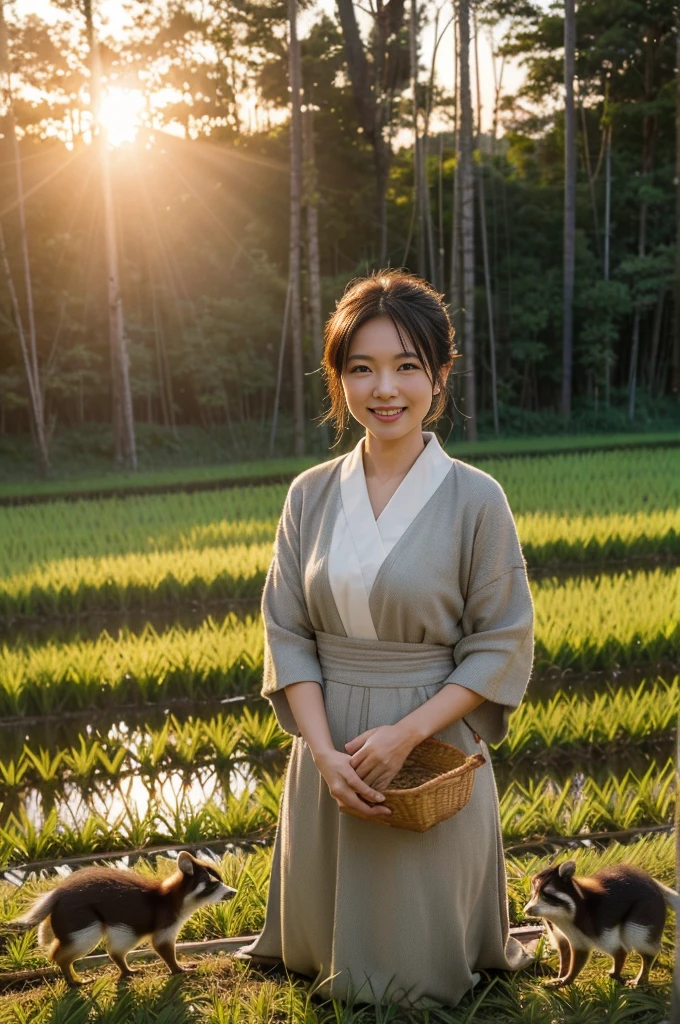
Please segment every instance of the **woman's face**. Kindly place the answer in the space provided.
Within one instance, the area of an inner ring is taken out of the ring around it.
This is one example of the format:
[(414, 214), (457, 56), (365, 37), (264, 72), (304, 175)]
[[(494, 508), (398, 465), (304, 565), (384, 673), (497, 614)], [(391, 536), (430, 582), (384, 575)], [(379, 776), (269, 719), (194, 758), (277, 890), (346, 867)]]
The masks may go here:
[[(422, 422), (431, 407), (433, 387), (427, 375), (425, 366), (405, 338), (406, 352), (402, 347), (397, 331), (390, 318), (385, 316), (373, 319), (363, 324), (355, 333), (350, 344), (346, 368), (341, 376), (346, 400), (351, 415), (369, 431), (381, 440), (395, 440), (416, 429), (422, 429)], [(444, 381), (449, 371), (446, 366), (442, 371)]]

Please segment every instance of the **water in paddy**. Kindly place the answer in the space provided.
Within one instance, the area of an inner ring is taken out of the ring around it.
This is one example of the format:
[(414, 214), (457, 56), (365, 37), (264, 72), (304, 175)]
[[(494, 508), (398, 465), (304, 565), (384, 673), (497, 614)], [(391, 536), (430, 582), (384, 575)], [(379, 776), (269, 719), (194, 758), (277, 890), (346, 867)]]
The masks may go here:
[[(212, 746), (199, 746), (194, 754), (176, 755), (176, 736), (170, 728), (158, 767), (148, 760), (149, 739), (160, 731), (167, 717), (161, 709), (124, 719), (119, 715), (97, 720), (96, 728), (78, 723), (44, 723), (19, 730), (0, 730), (0, 758), (4, 764), (20, 759), (25, 745), (36, 754), (42, 750), (52, 758), (63, 748), (76, 750), (97, 741), (111, 758), (122, 746), (126, 752), (114, 775), (97, 766), (80, 780), (63, 764), (52, 779), (37, 781), (34, 771), (27, 775), (25, 784), (9, 785), (0, 777), (0, 827), (13, 815), (24, 813), (33, 826), (40, 830), (49, 814), (54, 811), (62, 828), (78, 830), (93, 813), (112, 823), (120, 819), (123, 832), (136, 821), (151, 815), (157, 819), (164, 834), (172, 833), (172, 823), (195, 817), (208, 802), (223, 811), (246, 791), (253, 792), (264, 771), (277, 778), (284, 770), (287, 751), (274, 748), (262, 750), (249, 760), (238, 744), (228, 757), (222, 755), (216, 765)], [(513, 781), (525, 786), (540, 779), (550, 779), (559, 790), (570, 780), (576, 792), (587, 777), (602, 785), (611, 775), (621, 779), (629, 769), (639, 778), (655, 763), (661, 772), (674, 752), (674, 738), (660, 737), (648, 749), (630, 746), (614, 751), (589, 753), (555, 749), (532, 755), (518, 754), (503, 760), (492, 749), (490, 753), (500, 797)], [(237, 723), (243, 707), (237, 704), (222, 712), (224, 721)]]

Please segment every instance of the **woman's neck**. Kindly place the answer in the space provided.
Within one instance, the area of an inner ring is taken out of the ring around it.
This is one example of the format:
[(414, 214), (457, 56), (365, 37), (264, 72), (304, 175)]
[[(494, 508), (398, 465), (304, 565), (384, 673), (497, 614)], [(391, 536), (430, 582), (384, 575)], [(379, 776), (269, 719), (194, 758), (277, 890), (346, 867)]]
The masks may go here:
[(406, 476), (408, 472), (424, 449), (425, 443), (422, 434), (422, 424), (418, 428), (393, 441), (380, 440), (367, 431), (364, 439), (363, 454), (364, 471), (367, 479), (376, 478), (383, 484), (394, 478)]

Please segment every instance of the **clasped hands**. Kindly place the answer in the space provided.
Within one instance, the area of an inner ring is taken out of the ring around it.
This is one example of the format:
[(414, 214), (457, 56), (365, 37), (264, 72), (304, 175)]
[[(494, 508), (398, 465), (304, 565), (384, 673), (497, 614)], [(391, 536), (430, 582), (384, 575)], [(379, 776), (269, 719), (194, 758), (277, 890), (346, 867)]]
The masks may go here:
[(398, 722), (396, 725), (384, 725), (367, 730), (345, 744), (345, 752), (330, 750), (316, 757), (315, 761), (341, 811), (369, 820), (386, 820), (392, 812), (380, 804), (384, 801), (383, 792), (398, 773), (408, 755), (417, 743)]

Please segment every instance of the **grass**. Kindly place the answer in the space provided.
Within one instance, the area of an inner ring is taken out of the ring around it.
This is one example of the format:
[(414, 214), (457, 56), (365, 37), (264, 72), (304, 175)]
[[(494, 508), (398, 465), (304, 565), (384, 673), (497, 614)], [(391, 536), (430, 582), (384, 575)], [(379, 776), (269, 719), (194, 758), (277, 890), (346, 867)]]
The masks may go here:
[[(112, 468), (103, 471), (90, 468), (83, 471), (62, 468), (54, 479), (36, 480), (33, 471), (26, 472), (26, 459), (19, 468), (3, 461), (3, 482), (0, 486), (0, 499), (35, 496), (56, 496), (76, 492), (113, 492), (117, 490), (156, 487), (178, 488), (195, 483), (249, 479), (279, 475), (291, 476), (322, 460), (317, 456), (282, 458), (236, 462), (220, 461), (212, 465), (186, 465), (175, 468), (147, 468), (135, 474), (117, 471), (110, 462), (100, 462)], [(592, 450), (614, 451), (618, 448), (639, 449), (676, 444), (680, 439), (678, 430), (644, 433), (592, 434), (545, 436), (485, 440), (476, 442), (446, 442), (446, 449), (452, 456), (470, 461), (499, 457), (506, 458), (567, 451)], [(326, 457), (333, 458), (342, 452), (335, 448)], [(347, 451), (355, 443), (350, 440), (343, 446)]]
[[(178, 980), (169, 979), (164, 967), (148, 962), (126, 988), (116, 987), (113, 967), (93, 970), (89, 985), (79, 992), (68, 992), (60, 980), (0, 996), (0, 1024), (56, 1023), (77, 1024), (94, 1021), (122, 1024), (151, 1021), (167, 1024), (225, 1024), (233, 1022), (264, 1024), (278, 1020), (298, 1024), (370, 1024), (386, 1020), (398, 1024), (493, 1024), (571, 1024), (592, 1019), (603, 1023), (633, 1020), (641, 1024), (658, 1024), (667, 1010), (672, 962), (672, 934), (669, 920), (666, 927), (663, 949), (652, 970), (650, 988), (644, 992), (616, 985), (608, 979), (609, 958), (596, 952), (575, 986), (557, 992), (543, 987), (541, 981), (556, 975), (558, 957), (545, 942), (540, 942), (535, 961), (527, 970), (516, 973), (483, 972), (481, 983), (455, 1007), (421, 1014), (398, 1008), (379, 1008), (324, 1002), (309, 996), (309, 981), (294, 976), (269, 978), (224, 955), (197, 957), (198, 971)], [(245, 855), (226, 854), (221, 863), (224, 880), (238, 889), (238, 896), (227, 905), (207, 908), (192, 917), (182, 929), (180, 940), (249, 933), (261, 928), (271, 851)], [(569, 853), (577, 862), (577, 874), (590, 874), (599, 867), (622, 861), (641, 864), (662, 882), (673, 884), (673, 837), (648, 837), (626, 847), (613, 843), (606, 851), (578, 850)], [(520, 911), (528, 896), (530, 876), (547, 865), (548, 858), (526, 857), (507, 859), (509, 907), (512, 923), (522, 923)], [(14, 969), (46, 963), (29, 938), (11, 936), (2, 943), (0, 967)], [(22, 893), (0, 883), (0, 922), (22, 911), (31, 896), (51, 886), (52, 882), (31, 883)], [(158, 863), (162, 874), (172, 869), (172, 861)], [(638, 964), (633, 955), (626, 969), (630, 976)]]

